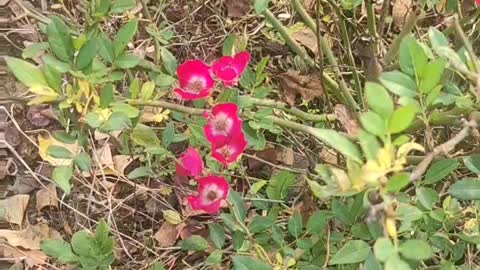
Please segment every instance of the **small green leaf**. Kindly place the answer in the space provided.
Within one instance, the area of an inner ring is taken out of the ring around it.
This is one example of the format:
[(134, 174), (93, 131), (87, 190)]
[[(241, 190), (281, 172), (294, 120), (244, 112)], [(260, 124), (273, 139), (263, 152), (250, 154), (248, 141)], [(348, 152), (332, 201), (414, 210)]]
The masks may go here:
[(294, 213), (288, 222), (288, 230), (291, 235), (297, 238), (301, 236), (303, 227), (302, 221), (302, 217), (299, 211), (295, 211)]
[(209, 226), (210, 237), (216, 248), (221, 249), (224, 245), (226, 240), (225, 233), (225, 232), (221, 226), (215, 223), (210, 223)]
[(62, 240), (56, 239), (49, 239), (41, 242), (40, 246), (41, 250), (47, 254), (49, 256), (57, 258), (60, 262), (67, 263), (73, 263), (78, 262), (78, 257), (74, 254), (70, 245), (70, 244)]
[(361, 130), (358, 136), (359, 142), (363, 152), (367, 160), (376, 160), (377, 158), (377, 154), (380, 148), (380, 144), (378, 141), (377, 137), (363, 130)]
[(327, 225), (329, 219), (328, 212), (321, 210), (320, 210), (311, 215), (308, 220), (306, 226), (307, 231), (313, 234), (323, 234), (325, 233), (325, 229)]
[(407, 74), (413, 76), (421, 74), (425, 67), (428, 61), (428, 58), (423, 49), (417, 40), (411, 36), (407, 36), (401, 41), (399, 53), (399, 61), (402, 72)]
[(57, 140), (66, 144), (72, 144), (76, 142), (77, 140), (77, 138), (68, 133), (64, 131), (56, 131), (54, 132), (53, 133), (53, 137)]
[(450, 187), (449, 192), (452, 196), (458, 199), (463, 200), (480, 200), (480, 181), (479, 179), (471, 178), (467, 178), (456, 182)]
[(391, 97), (383, 86), (379, 84), (371, 82), (366, 82), (365, 87), (365, 97), (369, 107), (375, 112), (381, 116), (385, 119), (389, 119), (394, 110), (394, 106), (393, 101)]
[(110, 104), (113, 112), (123, 113), (124, 114), (129, 118), (135, 118), (139, 116), (140, 112), (140, 111), (138, 108), (134, 107), (133, 106), (126, 103), (118, 102), (114, 102), (116, 103)]
[(377, 259), (383, 262), (387, 261), (391, 256), (397, 253), (397, 252), (390, 239), (382, 237), (382, 238), (377, 239), (374, 245), (373, 250), (374, 248), (374, 253)]
[(422, 187), (420, 187), (416, 189), (417, 198), (420, 203), (427, 209), (431, 211), (433, 207), (439, 200), (439, 194), (434, 190), (430, 188)]
[(49, 86), (43, 73), (39, 68), (28, 62), (20, 59), (6, 56), (4, 58), (8, 67), (13, 73), (17, 79), (27, 86), (30, 87), (38, 85), (45, 86)]
[(128, 174), (127, 178), (132, 179), (132, 180), (149, 176), (151, 176), (153, 173), (150, 167), (138, 167)]
[(401, 258), (397, 255), (390, 257), (385, 264), (385, 266), (384, 270), (412, 270), (408, 263), (400, 259)]
[(255, 10), (256, 13), (260, 15), (268, 9), (268, 6), (270, 2), (270, 0), (255, 0), (254, 6)]
[(475, 154), (464, 158), (463, 161), (464, 161), (464, 165), (472, 172), (476, 174), (480, 174), (480, 154)]
[(73, 157), (73, 155), (70, 150), (67, 149), (61, 146), (55, 145), (50, 145), (47, 150), (47, 154), (55, 158), (66, 159), (72, 159)]
[(49, 66), (56, 71), (62, 74), (71, 71), (71, 67), (69, 63), (64, 62), (58, 59), (55, 56), (48, 54), (44, 56), (43, 55), (42, 59), (45, 64)]
[(362, 162), (362, 157), (359, 148), (354, 143), (344, 136), (333, 130), (327, 129), (322, 129), (310, 127), (309, 129), (309, 133), (316, 137), (330, 146), (345, 156), (353, 160), (358, 162)]
[(93, 128), (97, 128), (101, 126), (103, 122), (101, 121), (100, 117), (97, 113), (91, 112), (89, 112), (86, 116), (87, 124), (91, 127)]
[(432, 48), (436, 51), (438, 51), (439, 48), (446, 47), (448, 48), (449, 47), (449, 43), (447, 39), (443, 33), (437, 29), (433, 27), (430, 27), (428, 31), (428, 34)]
[(264, 231), (272, 226), (273, 226), (274, 222), (275, 222), (273, 218), (266, 216), (255, 216), (249, 226), (249, 229), (251, 233), (259, 233)]
[(234, 46), (236, 38), (235, 34), (229, 34), (225, 40), (223, 46), (222, 52), (223, 56), (232, 56), (234, 53)]
[(86, 231), (77, 231), (72, 237), (71, 241), (71, 245), (73, 250), (77, 255), (84, 256), (90, 256), (92, 250), (95, 244), (95, 239)]
[(363, 113), (360, 117), (360, 121), (363, 127), (369, 132), (380, 137), (384, 136), (386, 134), (386, 130), (385, 121), (381, 116), (371, 111), (370, 111)]
[(159, 87), (171, 87), (174, 83), (176, 80), (175, 78), (169, 75), (160, 73), (157, 76), (155, 79), (155, 85)]
[(151, 127), (141, 124), (139, 124), (133, 129), (132, 134), (132, 140), (137, 144), (146, 147), (155, 147), (160, 145), (160, 141), (157, 136), (156, 134)]
[(391, 72), (386, 72), (381, 75), (379, 79), (386, 89), (391, 92), (399, 96), (404, 97), (414, 97), (417, 95), (416, 88), (416, 82), (409, 76), (405, 74), (398, 71), (393, 71)]
[(220, 264), (222, 260), (223, 252), (220, 250), (214, 250), (207, 258), (205, 261), (206, 265), (215, 265)]
[(122, 130), (130, 128), (132, 124), (131, 121), (125, 113), (119, 112), (114, 112), (110, 115), (109, 119), (100, 126), (100, 129), (107, 132), (118, 130)]
[(22, 54), (22, 58), (24, 59), (33, 58), (37, 57), (40, 53), (48, 49), (49, 48), (49, 44), (46, 42), (42, 42), (38, 43), (34, 43), (29, 45), (23, 50)]
[(115, 13), (123, 13), (132, 9), (136, 6), (135, 0), (114, 0), (112, 4), (112, 6), (109, 12), (110, 14)]
[(82, 70), (88, 67), (93, 61), (96, 55), (96, 41), (93, 39), (91, 39), (85, 43), (79, 51), (78, 55), (76, 59), (77, 62), (76, 65), (79, 70)]
[(103, 59), (109, 63), (113, 63), (113, 62), (115, 58), (115, 52), (113, 43), (104, 33), (100, 33), (98, 37), (97, 38), (97, 43), (96, 47), (98, 48), (98, 53)]
[(244, 200), (243, 199), (239, 193), (235, 191), (230, 191), (228, 197), (228, 201), (233, 204), (233, 208), (236, 213), (236, 216), (241, 220), (239, 221), (244, 221), (246, 217), (247, 212)]
[(116, 58), (114, 62), (114, 66), (119, 68), (126, 69), (132, 68), (138, 65), (139, 64), (141, 59), (135, 55), (131, 54), (122, 54)]
[(170, 123), (167, 123), (165, 128), (162, 134), (162, 145), (164, 148), (168, 148), (171, 143), (172, 143), (175, 136), (175, 127), (173, 122), (168, 122)]
[(405, 106), (398, 109), (394, 111), (390, 120), (389, 127), (389, 132), (392, 134), (400, 133), (401, 132), (408, 128), (412, 123), (414, 121), (417, 109), (415, 105), (414, 104), (410, 104), (410, 105)]
[(233, 259), (233, 270), (273, 270), (273, 268), (269, 265), (256, 259), (256, 258), (248, 256), (233, 256), (232, 261)]
[(72, 167), (68, 166), (58, 166), (60, 167), (55, 167), (55, 168), (52, 173), (52, 178), (56, 183), (65, 193), (69, 194), (71, 191), (71, 183), (70, 181), (73, 175), (73, 172)]
[(155, 88), (155, 84), (153, 81), (150, 81), (146, 82), (142, 85), (140, 93), (140, 98), (143, 100), (147, 101), (151, 99), (153, 97)]
[(400, 245), (399, 250), (402, 255), (406, 258), (414, 260), (426, 260), (432, 257), (433, 255), (433, 251), (430, 245), (424, 241), (423, 240), (411, 239), (412, 240), (408, 240)]
[(432, 184), (442, 180), (455, 170), (458, 166), (458, 161), (455, 159), (444, 159), (436, 161), (435, 161), (427, 171), (425, 177), (425, 183), (428, 184)]
[(172, 76), (176, 74), (177, 64), (178, 66), (177, 61), (174, 55), (167, 49), (166, 48), (162, 48), (161, 51), (161, 56), (165, 70)]
[(283, 200), (287, 198), (289, 187), (294, 183), (296, 176), (290, 172), (286, 171), (281, 171), (272, 177), (266, 190), (266, 191), (268, 198), (275, 200)]
[(198, 235), (193, 235), (188, 238), (180, 242), (180, 246), (182, 250), (191, 251), (201, 251), (206, 250), (209, 246), (208, 242), (202, 237)]
[(113, 86), (111, 83), (107, 83), (102, 89), (100, 93), (100, 107), (102, 108), (106, 108), (110, 105), (114, 98), (114, 95)]
[(113, 43), (115, 56), (118, 56), (122, 54), (127, 46), (128, 42), (132, 39), (137, 31), (138, 25), (138, 21), (137, 19), (133, 19), (123, 26), (118, 32)]
[(349, 210), (343, 203), (336, 199), (332, 201), (332, 210), (335, 216), (339, 221), (345, 225), (352, 226), (355, 220), (355, 218), (354, 217)]
[(90, 170), (92, 165), (92, 161), (90, 157), (87, 153), (83, 152), (82, 151), (79, 155), (78, 154), (74, 160), (75, 163), (80, 170), (84, 172)]
[(427, 64), (425, 69), (420, 78), (419, 91), (422, 93), (429, 93), (441, 82), (446, 65), (446, 61), (441, 58), (440, 59), (432, 60)]
[(73, 41), (71, 37), (68, 29), (65, 23), (57, 16), (51, 16), (51, 20), (46, 29), (48, 37), (48, 41), (51, 49), (55, 55), (57, 57), (61, 60), (67, 62), (72, 62), (74, 54), (74, 48)]
[(367, 270), (383, 270), (383, 268), (380, 263), (375, 257), (373, 253), (370, 253), (370, 254), (366, 260), (364, 264), (364, 269)]
[(403, 188), (405, 187), (410, 183), (409, 174), (405, 173), (398, 173), (390, 177), (389, 181), (387, 183), (386, 187), (387, 191), (392, 193), (397, 192), (398, 192)]
[(348, 242), (333, 255), (328, 265), (348, 264), (357, 263), (366, 260), (370, 253), (370, 247), (365, 241), (359, 240), (352, 240)]
[(397, 209), (397, 211), (398, 219), (404, 221), (414, 221), (422, 218), (423, 214), (421, 210), (414, 206), (410, 205), (406, 203), (399, 203)]

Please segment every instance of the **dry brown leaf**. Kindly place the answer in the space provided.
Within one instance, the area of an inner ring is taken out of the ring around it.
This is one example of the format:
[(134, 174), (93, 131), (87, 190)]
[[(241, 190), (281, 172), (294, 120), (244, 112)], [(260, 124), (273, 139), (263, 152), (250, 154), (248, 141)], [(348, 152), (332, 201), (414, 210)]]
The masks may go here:
[(276, 147), (276, 159), (277, 161), (286, 165), (292, 166), (294, 164), (295, 160), (295, 153), (291, 149), (287, 149), (283, 147)]
[(284, 92), (286, 102), (293, 106), (295, 102), (297, 95), (301, 95), (302, 99), (306, 102), (312, 101), (315, 97), (320, 97), (324, 95), (324, 91), (320, 79), (310, 76), (300, 75), (299, 71), (290, 70), (283, 74), (282, 73), (280, 84)]
[(337, 118), (346, 130), (348, 134), (356, 136), (360, 132), (360, 128), (358, 123), (355, 118), (354, 114), (343, 105), (341, 104), (337, 104), (334, 109), (334, 112), (337, 117)]
[(36, 196), (36, 208), (39, 213), (44, 207), (50, 206), (53, 207), (58, 208), (58, 199), (55, 184), (51, 183), (50, 184), (43, 188), (37, 191)]
[(103, 133), (97, 130), (95, 130), (94, 135), (95, 140), (98, 141), (100, 141), (109, 138), (110, 136), (118, 138), (120, 134), (123, 131), (115, 131), (111, 132), (111, 135), (107, 134), (108, 133)]
[[(274, 148), (266, 148), (266, 149), (259, 151), (252, 151), (251, 155), (252, 154), (260, 159), (268, 161), (272, 163), (275, 163), (276, 159), (276, 152)], [(254, 158), (247, 158), (247, 165), (249, 170), (252, 171), (260, 170), (262, 168), (266, 166), (266, 163)]]
[(49, 105), (42, 104), (40, 105), (34, 105), (30, 107), (29, 108), (27, 112), (27, 119), (36, 127), (43, 127), (47, 126), (52, 122), (50, 118), (46, 115), (42, 113), (42, 112), (50, 107)]
[(138, 156), (122, 155), (117, 155), (113, 157), (113, 166), (115, 170), (116, 171), (122, 175), (124, 175), (124, 172), (128, 165), (129, 165), (133, 162), (132, 161), (138, 158)]
[(411, 13), (413, 5), (413, 0), (396, 0), (394, 4), (393, 3), (392, 14), (393, 22), (397, 27), (402, 28), (409, 14)]
[(309, 28), (308, 27), (304, 27), (304, 28), (298, 31), (293, 32), (291, 35), (295, 40), (307, 48), (311, 51), (316, 55), (318, 54), (318, 46), (316, 34)]
[(246, 15), (250, 9), (250, 5), (248, 0), (226, 0), (225, 4), (227, 8), (227, 16), (230, 17), (241, 17)]
[(167, 222), (164, 222), (159, 229), (154, 235), (154, 239), (158, 242), (159, 246), (163, 248), (168, 247), (175, 245), (178, 234), (177, 229), (177, 225), (173, 225)]
[(22, 224), (24, 213), (29, 201), (30, 196), (25, 194), (18, 194), (20, 195), (15, 195), (8, 198), (4, 200), (0, 200), (0, 221), (3, 221), (20, 225)]
[(51, 228), (46, 224), (41, 224), (37, 225), (28, 225), (25, 229), (21, 231), (7, 230), (0, 230), (0, 238), (5, 238), (8, 244), (15, 247), (19, 247), (31, 250), (40, 250), (40, 244), (42, 240), (49, 239), (62, 239), (62, 238), (59, 232)]
[(101, 147), (96, 149), (96, 155), (94, 155), (95, 162), (99, 167), (100, 165), (100, 169), (104, 169), (106, 168), (113, 167), (114, 162), (113, 161), (113, 157), (112, 157), (110, 145), (107, 143)]
[(8, 190), (13, 192), (15, 194), (25, 194), (29, 193), (35, 189), (39, 187), (39, 183), (32, 176), (24, 175), (16, 175), (15, 180), (13, 185), (8, 187)]
[(0, 241), (0, 257), (7, 258), (11, 262), (16, 263), (24, 261), (27, 266), (32, 267), (45, 264), (48, 257), (46, 254), (39, 250), (23, 250), (12, 247), (7, 244)]

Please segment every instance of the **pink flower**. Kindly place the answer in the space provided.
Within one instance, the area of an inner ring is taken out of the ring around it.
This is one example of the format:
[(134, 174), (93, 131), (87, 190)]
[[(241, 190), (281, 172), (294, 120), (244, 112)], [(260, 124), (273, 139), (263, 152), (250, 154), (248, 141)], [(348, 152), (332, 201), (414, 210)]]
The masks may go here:
[(476, 0), (477, 5), (480, 5), (480, 0)]
[(185, 153), (179, 158), (179, 162), (176, 163), (176, 173), (180, 176), (195, 177), (200, 176), (204, 168), (204, 164), (201, 156), (195, 148), (189, 147)]
[(213, 87), (215, 83), (211, 75), (209, 66), (208, 66), (203, 62), (199, 60), (190, 60), (185, 62), (177, 68), (177, 74), (179, 78), (179, 87), (174, 90), (177, 95), (181, 98), (185, 100), (196, 100), (205, 98), (209, 96)]
[(212, 157), (224, 165), (227, 166), (237, 161), (240, 157), (247, 147), (248, 143), (243, 132), (241, 131), (232, 135), (231, 139), (227, 143), (223, 144), (212, 144)]
[(210, 113), (205, 113), (204, 117), (205, 116), (208, 120), (207, 124), (204, 128), (205, 135), (208, 141), (213, 144), (223, 144), (232, 137), (233, 134), (240, 133), (242, 130), (242, 120), (238, 116), (238, 112), (239, 110), (237, 105), (233, 103), (222, 103), (224, 104), (219, 104), (213, 107)]
[(202, 210), (210, 214), (215, 214), (219, 212), (221, 205), (222, 200), (226, 199), (228, 195), (229, 191), (229, 185), (225, 178), (217, 176), (206, 176), (208, 177), (201, 178), (197, 180), (198, 184), (198, 196), (189, 196), (187, 199), (191, 206), (193, 210)]
[(247, 52), (240, 52), (233, 57), (229, 56), (225, 56), (221, 58), (212, 65), (212, 70), (216, 77), (222, 81), (224, 85), (229, 87), (231, 86), (235, 86), (248, 65), (250, 58), (250, 54)]

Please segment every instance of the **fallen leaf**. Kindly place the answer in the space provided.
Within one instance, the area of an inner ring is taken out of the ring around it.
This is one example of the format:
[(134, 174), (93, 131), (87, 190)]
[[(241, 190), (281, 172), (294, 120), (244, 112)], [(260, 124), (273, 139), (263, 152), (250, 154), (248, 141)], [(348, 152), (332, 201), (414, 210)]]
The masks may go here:
[(338, 165), (338, 157), (336, 153), (326, 148), (322, 148), (319, 155), (321, 160), (325, 162), (326, 163), (334, 165)]
[(346, 130), (348, 134), (356, 136), (360, 132), (360, 128), (358, 123), (355, 118), (354, 114), (345, 106), (341, 104), (337, 104), (334, 109), (334, 113), (339, 121), (343, 126)]
[(153, 238), (158, 241), (159, 246), (163, 248), (168, 247), (175, 245), (176, 241), (177, 237), (178, 239), (177, 225), (173, 225), (167, 222), (164, 222), (159, 229), (154, 235)]
[(230, 17), (240, 17), (244, 16), (249, 12), (250, 8), (250, 6), (249, 1), (245, 0), (226, 0), (225, 4), (227, 8), (227, 16)]
[(310, 76), (300, 75), (299, 71), (290, 70), (282, 74), (280, 82), (281, 87), (284, 91), (285, 99), (288, 104), (294, 106), (296, 98), (298, 94), (301, 95), (302, 99), (306, 102), (313, 100), (314, 98), (324, 96), (324, 91), (320, 79)]
[(402, 28), (409, 14), (411, 13), (413, 5), (413, 0), (396, 0), (394, 4), (393, 3), (392, 14), (393, 22), (397, 27)]
[(19, 263), (23, 261), (28, 267), (32, 267), (45, 264), (48, 257), (46, 254), (39, 250), (22, 250), (8, 245), (2, 241), (0, 241), (0, 257), (5, 258), (9, 261), (15, 263)]
[(102, 169), (113, 167), (114, 164), (110, 146), (107, 142), (106, 144), (101, 147), (96, 149), (96, 154), (94, 155), (95, 163)]
[(58, 208), (58, 199), (56, 190), (56, 186), (52, 183), (50, 183), (50, 184), (36, 192), (36, 208), (39, 213), (44, 207), (50, 206), (53, 207)]
[(113, 166), (116, 172), (121, 173), (119, 174), (124, 175), (124, 172), (127, 167), (132, 163), (132, 161), (138, 158), (138, 156), (122, 155), (117, 155), (113, 157)]
[(59, 146), (67, 149), (75, 156), (80, 153), (80, 148), (77, 141), (72, 144), (68, 144), (61, 142), (57, 140), (53, 137), (49, 135), (44, 136), (39, 134), (38, 138), (39, 152), (40, 157), (44, 160), (55, 166), (68, 166), (72, 164), (72, 159), (62, 159), (50, 157), (47, 153), (47, 149), (51, 146)]
[(94, 134), (94, 138), (96, 141), (100, 141), (108, 138), (112, 136), (118, 138), (120, 134), (123, 131), (119, 130), (111, 132), (111, 135), (107, 134), (108, 133), (103, 133), (97, 130), (95, 130)]
[(42, 113), (42, 112), (48, 108), (49, 108), (49, 105), (42, 104), (40, 105), (36, 105), (30, 106), (27, 112), (27, 119), (36, 127), (43, 127), (47, 126), (51, 123), (51, 119), (46, 115)]
[(20, 231), (8, 230), (0, 230), (0, 237), (5, 238), (9, 245), (15, 247), (19, 247), (31, 250), (40, 250), (40, 244), (42, 240), (51, 239), (62, 239), (62, 238), (59, 232), (51, 228), (46, 224), (39, 224), (37, 225), (28, 225), (25, 229)]
[(15, 194), (27, 194), (39, 187), (39, 184), (36, 179), (31, 176), (25, 175), (20, 175), (16, 174), (14, 184), (8, 187), (8, 190), (13, 192)]
[[(275, 163), (276, 159), (276, 152), (274, 148), (266, 148), (266, 149), (259, 151), (252, 151), (251, 155), (252, 154), (257, 157), (264, 160), (271, 162), (271, 163)], [(247, 162), (248, 170), (250, 171), (254, 171), (259, 170), (267, 165), (266, 164), (266, 163), (254, 158), (247, 158)]]
[(3, 221), (20, 225), (22, 224), (24, 213), (29, 201), (30, 196), (25, 194), (21, 194), (19, 195), (15, 195), (3, 200), (0, 200), (0, 221)]
[(291, 36), (298, 42), (307, 48), (316, 55), (318, 54), (318, 44), (316, 34), (309, 28), (305, 26), (303, 28), (292, 33)]
[(276, 159), (277, 161), (286, 165), (292, 166), (294, 164), (295, 158), (294, 151), (291, 151), (293, 150), (282, 147), (277, 147), (276, 150)]

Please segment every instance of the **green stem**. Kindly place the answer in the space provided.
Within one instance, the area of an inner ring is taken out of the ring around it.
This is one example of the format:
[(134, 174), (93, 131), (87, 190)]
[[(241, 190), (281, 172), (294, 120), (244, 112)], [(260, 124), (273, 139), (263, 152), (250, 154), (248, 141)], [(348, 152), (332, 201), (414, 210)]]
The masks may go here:
[(366, 0), (367, 18), (368, 27), (370, 35), (374, 37), (377, 37), (376, 22), (373, 4), (372, 0)]
[[(316, 28), (316, 24), (315, 22), (308, 13), (300, 2), (299, 0), (294, 0), (292, 1), (294, 9), (298, 12), (300, 16), (308, 27), (314, 31), (314, 33), (317, 33)], [(318, 13), (317, 16), (319, 15)]]
[[(142, 0), (140, 1), (142, 6), (144, 16), (149, 20), (151, 21), (151, 25), (158, 31), (158, 29), (154, 21), (153, 20), (151, 15), (148, 9), (148, 4), (147, 6), (146, 0)], [(155, 52), (155, 64), (158, 64), (160, 61), (161, 56), (160, 49), (161, 49), (159, 41), (154, 37), (152, 37), (154, 42)]]
[(455, 15), (454, 19), (454, 23), (456, 31), (462, 41), (464, 46), (468, 53), (473, 64), (474, 71), (479, 74), (480, 70), (480, 69), (477, 58), (470, 42), (466, 36), (463, 30), (459, 20), (458, 15)]
[(384, 65), (387, 65), (394, 60), (400, 48), (400, 44), (403, 39), (404, 38), (413, 30), (419, 17), (418, 11), (417, 10), (413, 10), (409, 15), (406, 20), (405, 24), (403, 28), (399, 34), (393, 41), (383, 59)]

